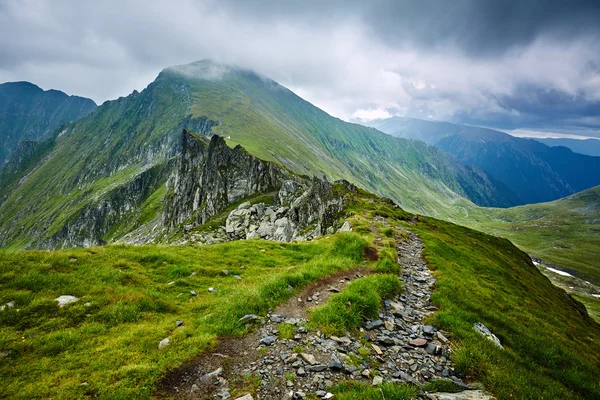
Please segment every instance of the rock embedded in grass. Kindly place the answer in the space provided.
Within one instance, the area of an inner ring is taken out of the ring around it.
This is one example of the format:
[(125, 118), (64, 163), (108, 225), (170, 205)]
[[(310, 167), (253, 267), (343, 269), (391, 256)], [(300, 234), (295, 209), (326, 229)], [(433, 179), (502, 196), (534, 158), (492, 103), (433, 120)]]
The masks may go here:
[(239, 319), (239, 322), (245, 323), (247, 322), (251, 322), (259, 319), (259, 317), (257, 315), (253, 314), (247, 314), (245, 315)]
[(161, 349), (169, 345), (170, 343), (170, 339), (168, 338), (164, 338), (166, 339), (161, 340), (158, 345), (158, 349)]
[(70, 295), (62, 295), (60, 296), (54, 300), (58, 302), (59, 307), (61, 307), (61, 308), (68, 304), (76, 302), (79, 300), (77, 297)]

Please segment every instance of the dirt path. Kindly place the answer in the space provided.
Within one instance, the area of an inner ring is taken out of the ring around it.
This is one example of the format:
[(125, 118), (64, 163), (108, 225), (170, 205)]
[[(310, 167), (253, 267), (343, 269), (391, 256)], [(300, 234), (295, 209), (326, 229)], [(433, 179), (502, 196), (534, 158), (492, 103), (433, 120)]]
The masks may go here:
[[(421, 255), (424, 245), (418, 236), (400, 227), (394, 227), (397, 244), (398, 262), (402, 268), (403, 292), (393, 299), (386, 300), (378, 321), (365, 321), (362, 331), (340, 337), (326, 337), (319, 332), (308, 332), (305, 327), (308, 309), (325, 302), (334, 293), (342, 290), (346, 284), (368, 273), (366, 268), (338, 272), (311, 285), (256, 323), (256, 332), (241, 338), (222, 338), (213, 351), (204, 353), (186, 365), (167, 374), (159, 387), (159, 392), (169, 397), (188, 399), (237, 398), (247, 393), (254, 393), (254, 398), (275, 400), (303, 398), (313, 393), (322, 398), (330, 398), (327, 389), (341, 380), (351, 379), (376, 384), (383, 382), (409, 382), (419, 385), (433, 379), (449, 379), (459, 384), (464, 385), (456, 376), (448, 356), (450, 349), (446, 334), (423, 322), (436, 308), (429, 303), (435, 281)], [(292, 330), (292, 338), (281, 338), (278, 331), (285, 322), (287, 331)], [(386, 220), (380, 218), (376, 222), (388, 226)]]

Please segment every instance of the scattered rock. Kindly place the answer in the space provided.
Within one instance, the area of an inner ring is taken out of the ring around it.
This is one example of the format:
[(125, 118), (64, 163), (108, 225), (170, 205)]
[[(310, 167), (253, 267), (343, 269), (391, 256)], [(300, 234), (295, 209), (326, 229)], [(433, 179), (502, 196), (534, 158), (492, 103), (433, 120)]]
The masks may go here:
[(190, 295), (192, 296), (196, 296), (197, 295), (196, 291), (190, 291)]
[(380, 376), (375, 376), (373, 379), (372, 384), (375, 386), (381, 385), (383, 382), (383, 378)]
[(383, 353), (380, 347), (374, 344), (371, 344), (372, 348), (373, 348), (377, 355), (382, 355)]
[(245, 315), (238, 320), (243, 323), (254, 321), (259, 319), (259, 317), (257, 315), (253, 314), (247, 314)]
[(427, 344), (427, 340), (426, 339), (418, 338), (419, 339), (414, 339), (410, 341), (409, 342), (410, 345), (417, 347), (422, 347), (426, 345)]
[(503, 350), (504, 348), (500, 341), (486, 326), (481, 323), (474, 323), (474, 328), (477, 332), (481, 334), (489, 340), (490, 340)]
[(207, 382), (213, 379), (214, 379), (218, 378), (221, 374), (223, 370), (222, 367), (219, 367), (219, 368), (211, 372), (204, 375), (199, 378), (198, 379), (199, 382)]
[(59, 307), (63, 307), (67, 304), (73, 303), (78, 301), (79, 300), (77, 297), (70, 295), (62, 295), (60, 296), (54, 300), (58, 302)]
[(302, 353), (300, 355), (305, 361), (311, 365), (315, 365), (319, 363), (317, 361), (316, 359), (312, 354)]
[(180, 320), (177, 320), (176, 322), (176, 326), (179, 327), (183, 326), (184, 324), (184, 322)]
[(247, 394), (241, 397), (236, 398), (235, 400), (254, 400), (253, 396), (251, 394)]
[(229, 275), (229, 271), (227, 270), (223, 270), (221, 271), (222, 275), (227, 276)]
[(208, 290), (210, 292), (216, 292), (216, 288), (212, 287), (209, 287)]
[(365, 329), (367, 330), (371, 330), (379, 327), (383, 325), (384, 324), (382, 320), (378, 319), (379, 320), (371, 321), (367, 322), (365, 325)]
[(78, 260), (77, 258), (73, 257), (72, 257), (68, 260), (72, 263), (77, 262)]
[(260, 343), (265, 345), (268, 346), (272, 345), (278, 339), (277, 336), (271, 335), (273, 336), (269, 336), (263, 337), (260, 341)]
[(170, 340), (169, 338), (165, 338), (159, 342), (158, 347), (159, 350), (163, 348), (168, 346), (170, 344)]
[(389, 331), (394, 331), (395, 329), (395, 325), (393, 321), (394, 320), (388, 319), (384, 321), (385, 328)]

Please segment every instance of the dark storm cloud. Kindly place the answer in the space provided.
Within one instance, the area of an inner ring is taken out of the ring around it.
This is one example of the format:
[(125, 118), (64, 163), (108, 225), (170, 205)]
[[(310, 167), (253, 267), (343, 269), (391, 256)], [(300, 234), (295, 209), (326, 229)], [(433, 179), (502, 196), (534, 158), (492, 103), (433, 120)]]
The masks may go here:
[(600, 100), (600, 1), (463, 1), (317, 1), (145, 0), (86, 2), (62, 0), (0, 0), (0, 81), (29, 80), (42, 86), (91, 97), (98, 102), (144, 88), (164, 67), (207, 58), (252, 68), (280, 82), (334, 115), (347, 119), (404, 115), (519, 128), (598, 131), (598, 107)]

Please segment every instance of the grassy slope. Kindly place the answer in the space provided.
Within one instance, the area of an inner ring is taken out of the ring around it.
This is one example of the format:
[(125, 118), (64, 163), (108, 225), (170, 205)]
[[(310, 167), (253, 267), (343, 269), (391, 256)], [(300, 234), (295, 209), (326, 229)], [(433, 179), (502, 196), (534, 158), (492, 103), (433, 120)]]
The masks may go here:
[[(225, 136), (231, 136), (230, 145), (242, 144), (251, 154), (263, 159), (280, 162), (298, 173), (325, 174), (334, 179), (347, 179), (365, 188), (396, 200), (408, 209), (431, 215), (446, 216), (449, 208), (456, 203), (464, 204), (469, 203), (455, 193), (465, 195), (467, 186), (471, 196), (484, 189), (475, 180), (471, 171), (461, 165), (452, 157), (420, 142), (398, 139), (361, 125), (347, 123), (330, 116), (276, 83), (249, 72), (239, 71), (221, 80), (195, 80), (193, 88), (195, 102), (191, 110), (193, 115), (220, 121), (221, 125), (213, 128), (213, 132)], [(484, 194), (479, 192), (478, 196), (490, 198), (489, 193)], [(170, 73), (177, 75), (175, 67)]]
[[(370, 222), (374, 214), (386, 216), (392, 224), (402, 224), (422, 235), (426, 248), (425, 253), (439, 280), (434, 300), (442, 308), (431, 321), (449, 331), (460, 344), (455, 350), (454, 360), (464, 373), (482, 381), (502, 398), (592, 398), (600, 395), (597, 379), (600, 368), (598, 349), (600, 327), (588, 318), (582, 317), (576, 304), (538, 272), (526, 255), (505, 240), (434, 219), (423, 218), (416, 226), (404, 222), (408, 214), (383, 202), (375, 202), (369, 196), (351, 207), (356, 232), (302, 244), (282, 244), (263, 241), (244, 241), (201, 247), (113, 246), (45, 252), (34, 251), (0, 254), (0, 303), (15, 301), (15, 308), (0, 313), (0, 352), (10, 351), (0, 365), (3, 382), (0, 397), (26, 398), (96, 396), (102, 398), (146, 398), (152, 395), (154, 384), (166, 370), (182, 363), (204, 349), (219, 335), (243, 334), (245, 330), (236, 320), (247, 312), (263, 313), (275, 303), (293, 295), (286, 287), (298, 288), (319, 277), (359, 263), (365, 243), (372, 240)], [(502, 352), (472, 331), (472, 322), (484, 322), (504, 343), (508, 350)], [(368, 398), (375, 393), (351, 385), (335, 389), (349, 398)], [(81, 300), (60, 310), (52, 299), (63, 294), (77, 295)], [(156, 344), (165, 337), (171, 337), (171, 346), (159, 351)], [(410, 388), (387, 388), (389, 393), (411, 393)], [(184, 320), (184, 328), (175, 329), (175, 320)], [(218, 288), (216, 294), (206, 291), (210, 286)], [(227, 277), (221, 274), (222, 268), (231, 271)], [(235, 280), (233, 274), (241, 274), (243, 281)], [(198, 296), (190, 296), (190, 290), (197, 290)]]
[(548, 262), (555, 264), (581, 278), (600, 285), (600, 187), (596, 187), (571, 196), (551, 202), (523, 206), (506, 209), (486, 209), (476, 208), (470, 209), (470, 219), (456, 219), (459, 223), (504, 237), (512, 241), (525, 251), (539, 257)]
[[(245, 328), (237, 320), (246, 313), (264, 313), (276, 303), (294, 294), (287, 290), (288, 284), (297, 289), (318, 278), (355, 265), (361, 258), (366, 242), (356, 235), (347, 234), (304, 244), (283, 244), (261, 241), (245, 241), (205, 247), (135, 247), (115, 246), (47, 252), (3, 253), (0, 258), (0, 302), (15, 301), (15, 308), (0, 312), (0, 350), (10, 352), (0, 365), (0, 375), (3, 379), (0, 397), (23, 398), (71, 398), (89, 395), (104, 398), (149, 398), (158, 378), (168, 369), (176, 366), (207, 348), (217, 336), (245, 333)], [(60, 309), (52, 299), (65, 294), (79, 296), (79, 302)], [(171, 346), (159, 352), (157, 345), (164, 337), (171, 337)], [(184, 328), (176, 329), (175, 320), (184, 320)], [(208, 287), (216, 287), (217, 293), (208, 293)], [(222, 269), (229, 269), (228, 277), (221, 273)], [(234, 274), (242, 275), (243, 281), (235, 279)], [(189, 295), (194, 289), (198, 296)]]
[[(448, 330), (459, 344), (455, 349), (453, 360), (462, 373), (485, 384), (488, 389), (501, 398), (597, 398), (600, 394), (600, 383), (597, 378), (600, 371), (600, 325), (582, 314), (582, 305), (575, 302), (563, 291), (557, 288), (535, 268), (528, 256), (506, 240), (435, 219), (423, 218), (415, 225), (402, 222), (405, 216), (390, 208), (381, 208), (375, 213), (367, 211), (367, 215), (379, 214), (390, 217), (398, 215), (397, 222), (420, 234), (425, 244), (424, 255), (438, 280), (433, 300), (440, 308), (431, 320), (433, 324)], [(481, 321), (500, 338), (506, 349), (502, 351), (472, 330), (472, 324)]]

